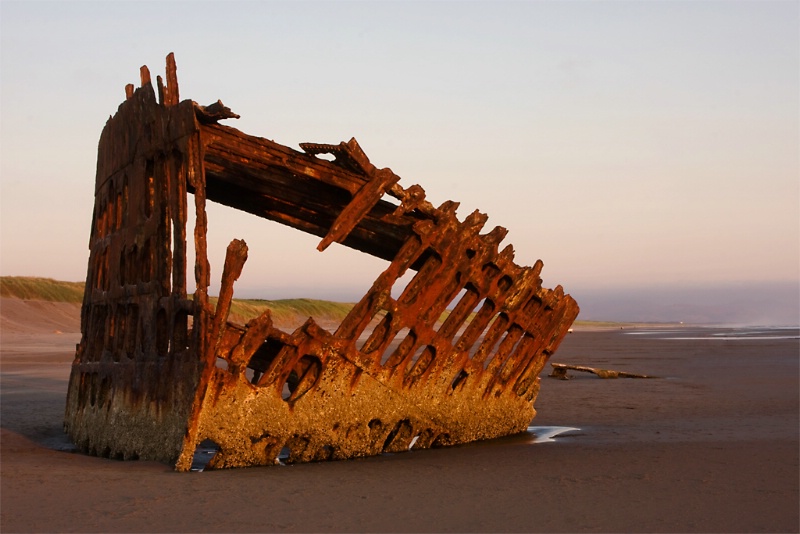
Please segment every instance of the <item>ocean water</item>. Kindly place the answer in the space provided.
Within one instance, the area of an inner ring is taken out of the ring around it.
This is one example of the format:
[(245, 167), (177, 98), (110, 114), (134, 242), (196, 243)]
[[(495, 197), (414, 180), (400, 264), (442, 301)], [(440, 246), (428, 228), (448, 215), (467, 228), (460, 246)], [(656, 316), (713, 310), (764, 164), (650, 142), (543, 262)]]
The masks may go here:
[(580, 428), (560, 426), (529, 426), (527, 429), (527, 433), (530, 437), (529, 443), (533, 444), (538, 443), (542, 443), (555, 442), (557, 437), (562, 434), (580, 430)]
[(647, 337), (653, 339), (728, 341), (756, 341), (800, 339), (800, 326), (769, 326), (727, 327), (711, 326), (707, 327), (687, 326), (678, 328), (662, 329), (657, 328), (651, 329), (622, 332), (626, 335)]

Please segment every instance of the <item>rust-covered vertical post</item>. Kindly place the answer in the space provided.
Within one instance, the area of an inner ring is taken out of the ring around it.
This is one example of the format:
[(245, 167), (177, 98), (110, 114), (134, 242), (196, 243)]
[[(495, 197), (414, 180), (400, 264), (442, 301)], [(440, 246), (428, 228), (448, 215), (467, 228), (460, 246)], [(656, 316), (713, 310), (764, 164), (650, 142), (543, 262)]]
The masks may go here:
[(187, 299), (186, 270), (187, 176), (199, 174), (195, 118), (192, 102), (179, 103), (173, 55), (168, 56), (167, 85), (158, 89), (166, 96), (157, 102), (147, 67), (140, 68), (141, 88), (126, 87), (126, 99), (104, 128), (98, 147), (98, 159), (85, 294), (82, 309), (82, 337), (72, 366), (65, 417), (65, 429), (82, 449), (104, 456), (174, 461), (179, 453), (200, 364), (194, 353), (198, 341), (189, 341), (189, 319), (195, 312), (194, 302)]

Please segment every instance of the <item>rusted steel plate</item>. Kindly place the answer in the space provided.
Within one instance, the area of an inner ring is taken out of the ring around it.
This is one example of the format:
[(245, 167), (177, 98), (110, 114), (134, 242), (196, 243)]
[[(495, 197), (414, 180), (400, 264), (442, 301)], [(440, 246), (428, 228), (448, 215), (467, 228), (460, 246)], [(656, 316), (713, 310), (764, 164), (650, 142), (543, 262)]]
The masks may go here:
[[(166, 85), (159, 76), (154, 90), (146, 66), (141, 69), (141, 88), (126, 87), (126, 100), (105, 126), (100, 140), (81, 339), (72, 368), (65, 415), (65, 429), (84, 451), (109, 457), (153, 459), (173, 463), (178, 471), (189, 470), (198, 445), (209, 439), (219, 448), (209, 465), (215, 468), (348, 458), (487, 439), (524, 431), (534, 416), (540, 373), (578, 315), (578, 304), (558, 286), (552, 290), (541, 287), (541, 260), (528, 267), (516, 265), (512, 246), (499, 247), (507, 231), (499, 226), (481, 234), (487, 216), (476, 211), (460, 221), (453, 201), (434, 208), (419, 185), (404, 187), (391, 169), (374, 167), (355, 139), (337, 144), (302, 143), (303, 153), (216, 123), (237, 116), (220, 102), (204, 107), (189, 100), (180, 101), (174, 59), (168, 56)], [(206, 200), (213, 200), (320, 237), (320, 251), (335, 242), (388, 261), (385, 269), (333, 333), (311, 319), (291, 333), (275, 327), (268, 312), (244, 325), (230, 323), (228, 316), (235, 283), (245, 266), (248, 251), (245, 242), (234, 239), (228, 247), (216, 308), (209, 305)], [(190, 297), (186, 288), (187, 248), (195, 248), (194, 287)], [(404, 288), (392, 291), (409, 270), (416, 273)], [(324, 152), (334, 155), (334, 162), (316, 156)]]

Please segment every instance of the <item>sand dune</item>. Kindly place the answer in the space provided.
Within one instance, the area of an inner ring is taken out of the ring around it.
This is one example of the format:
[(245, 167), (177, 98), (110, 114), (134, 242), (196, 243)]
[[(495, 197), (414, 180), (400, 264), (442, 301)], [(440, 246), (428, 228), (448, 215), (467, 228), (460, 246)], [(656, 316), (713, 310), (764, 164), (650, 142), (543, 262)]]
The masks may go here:
[(61, 302), (52, 302), (36, 300), (25, 300), (13, 298), (0, 298), (0, 331), (4, 335), (18, 333), (36, 334), (59, 331), (64, 332), (80, 332), (80, 304)]

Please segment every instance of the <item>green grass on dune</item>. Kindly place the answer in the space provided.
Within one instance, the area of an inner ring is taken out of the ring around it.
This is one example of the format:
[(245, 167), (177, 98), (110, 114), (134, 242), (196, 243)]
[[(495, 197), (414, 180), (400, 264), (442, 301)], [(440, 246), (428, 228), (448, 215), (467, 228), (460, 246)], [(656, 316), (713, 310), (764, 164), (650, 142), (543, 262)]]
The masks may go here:
[[(264, 300), (252, 299), (234, 299), (229, 317), (236, 322), (245, 323), (261, 314), (265, 309), (271, 309), (273, 321), (280, 322), (290, 321), (292, 322), (303, 321), (309, 317), (313, 317), (319, 321), (332, 321), (341, 322), (354, 304), (301, 298), (301, 299)], [(25, 300), (36, 300), (56, 302), (82, 303), (85, 282), (65, 282), (46, 278), (7, 276), (1, 276), (0, 281), (0, 297)], [(215, 307), (217, 298), (211, 297), (211, 302)]]
[(82, 303), (85, 282), (69, 282), (59, 281), (47, 278), (27, 277), (3, 276), (0, 280), (0, 297), (28, 300), (39, 300), (56, 302)]
[[(328, 321), (340, 323), (355, 304), (302, 298), (299, 299), (264, 300), (256, 299), (234, 299), (229, 317), (232, 321), (243, 324), (256, 317), (267, 309), (271, 310), (273, 320), (277, 323), (293, 323), (302, 322), (311, 317), (318, 321)], [(65, 282), (46, 278), (7, 276), (0, 276), (0, 296), (6, 298), (14, 298), (26, 300), (39, 300), (56, 302), (82, 303), (85, 282)], [(597, 321), (585, 321), (577, 320), (573, 326), (611, 327), (633, 323), (624, 323)], [(449, 313), (446, 309), (439, 321), (444, 321)], [(210, 302), (216, 307), (216, 298), (212, 297)]]
[[(296, 321), (303, 321), (309, 317), (314, 317), (318, 321), (330, 321), (341, 322), (352, 308), (353, 304), (303, 298), (299, 299), (265, 300), (255, 299), (234, 299), (231, 306), (230, 317), (234, 322), (245, 323), (261, 314), (268, 308), (271, 312), (273, 320), (277, 322)], [(211, 298), (211, 302), (215, 307), (217, 298)]]

